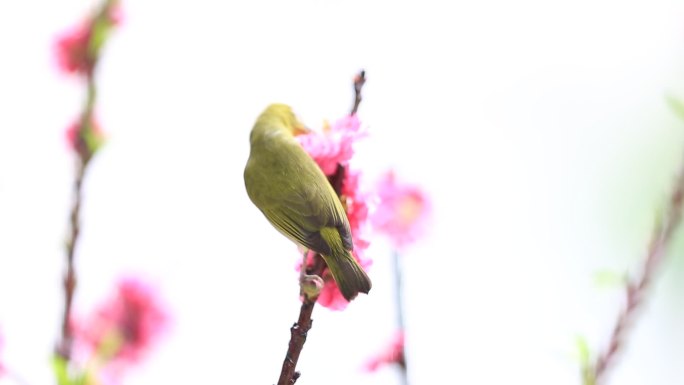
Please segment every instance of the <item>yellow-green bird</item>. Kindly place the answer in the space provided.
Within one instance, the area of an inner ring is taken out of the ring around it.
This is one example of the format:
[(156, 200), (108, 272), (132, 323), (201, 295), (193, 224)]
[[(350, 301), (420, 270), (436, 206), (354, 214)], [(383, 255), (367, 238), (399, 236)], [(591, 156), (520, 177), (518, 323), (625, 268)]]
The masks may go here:
[(352, 300), (359, 292), (368, 293), (371, 288), (371, 281), (362, 268), (352, 256), (352, 238), (349, 223), (344, 209), (337, 195), (322, 171), (296, 140), (295, 135), (306, 132), (305, 126), (298, 120), (290, 107), (283, 104), (272, 104), (265, 109), (254, 124), (250, 136), (250, 154), (244, 172), (244, 179), (248, 196), (275, 228), (292, 241), (322, 256), (345, 299)]

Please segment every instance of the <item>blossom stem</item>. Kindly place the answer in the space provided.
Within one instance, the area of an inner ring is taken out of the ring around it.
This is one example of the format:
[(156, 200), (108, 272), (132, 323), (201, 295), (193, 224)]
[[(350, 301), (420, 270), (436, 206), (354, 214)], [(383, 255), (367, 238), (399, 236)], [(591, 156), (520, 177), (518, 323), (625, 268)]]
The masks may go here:
[[(402, 274), (401, 258), (400, 254), (396, 249), (392, 251), (393, 270), (395, 281), (395, 301), (397, 320), (397, 325), (400, 332), (405, 334), (405, 323), (404, 318), (403, 297)], [(403, 347), (402, 348), (398, 362), (400, 369), (400, 385), (408, 385), (407, 366)]]
[(629, 327), (634, 324), (638, 309), (643, 303), (650, 285), (655, 278), (656, 270), (662, 263), (666, 255), (666, 250), (672, 241), (673, 236), (681, 221), (684, 198), (684, 161), (683, 161), (666, 209), (663, 215), (657, 219), (647, 253), (644, 259), (640, 274), (634, 277), (629, 278), (625, 286), (625, 292), (626, 304), (619, 314), (613, 327), (609, 342), (590, 367), (583, 369), (583, 379), (585, 385), (599, 385), (605, 383), (607, 371), (616, 363), (617, 355), (624, 346), (627, 338)]

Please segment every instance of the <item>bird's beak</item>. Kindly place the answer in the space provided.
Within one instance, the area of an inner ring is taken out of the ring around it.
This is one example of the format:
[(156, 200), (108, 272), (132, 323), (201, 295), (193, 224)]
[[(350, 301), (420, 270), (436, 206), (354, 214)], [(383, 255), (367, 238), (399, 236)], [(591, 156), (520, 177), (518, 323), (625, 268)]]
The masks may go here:
[(299, 126), (295, 127), (294, 134), (295, 136), (308, 134), (312, 132), (312, 130), (307, 127), (303, 125), (297, 125)]

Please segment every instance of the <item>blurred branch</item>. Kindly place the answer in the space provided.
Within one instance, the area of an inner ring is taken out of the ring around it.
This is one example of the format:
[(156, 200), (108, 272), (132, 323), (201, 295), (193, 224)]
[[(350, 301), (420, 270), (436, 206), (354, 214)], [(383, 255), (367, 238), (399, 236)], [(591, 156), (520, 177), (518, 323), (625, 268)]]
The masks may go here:
[(400, 256), (399, 252), (395, 249), (392, 254), (393, 266), (393, 270), (395, 277), (395, 284), (396, 290), (395, 295), (395, 299), (397, 310), (397, 322), (400, 329), (402, 330), (404, 329), (404, 325), (402, 291), (402, 272)]
[(361, 70), (354, 78), (354, 82), (353, 83), (355, 95), (354, 102), (351, 110), (350, 115), (355, 115), (357, 112), (359, 107), (362, 100), (362, 89), (365, 83), (366, 79), (365, 74), (365, 70)]
[[(62, 339), (58, 347), (58, 354), (67, 360), (71, 357), (72, 332), (70, 323), (74, 297), (77, 281), (77, 275), (75, 265), (75, 257), (76, 247), (80, 239), (80, 220), (83, 192), (83, 184), (87, 167), (93, 155), (89, 150), (87, 143), (80, 143), (78, 148), (83, 148), (78, 153), (75, 178), (73, 184), (73, 200), (70, 215), (70, 226), (69, 235), (66, 245), (66, 271), (64, 279), (64, 310), (62, 318)], [(96, 60), (87, 76), (87, 95), (82, 115), (80, 121), (80, 127), (87, 127), (92, 121), (93, 110), (96, 98), (96, 86), (94, 78)]]
[(66, 259), (67, 265), (64, 280), (64, 309), (62, 318), (61, 337), (61, 341), (58, 346), (58, 354), (66, 359), (71, 356), (72, 332), (70, 323), (71, 317), (74, 294), (76, 286), (75, 251), (80, 232), (80, 210), (82, 198), (82, 186), (85, 173), (85, 163), (79, 162), (73, 188), (74, 197), (70, 217), (70, 232), (69, 238), (66, 244)]
[[(395, 297), (397, 317), (397, 324), (399, 331), (405, 335), (405, 327), (404, 316), (403, 299), (402, 276), (401, 257), (398, 251), (394, 250), (392, 254), (393, 266), (393, 270), (395, 281)], [(400, 377), (401, 385), (408, 385), (407, 365), (404, 348), (399, 352), (400, 356), (397, 363), (400, 369)]]
[(91, 27), (91, 32), (87, 41), (86, 71), (82, 74), (85, 78), (86, 96), (78, 124), (74, 141), (77, 158), (76, 173), (73, 184), (73, 199), (70, 214), (68, 236), (66, 243), (66, 270), (63, 283), (64, 287), (64, 308), (61, 323), (61, 339), (56, 348), (56, 354), (68, 361), (71, 356), (73, 338), (71, 326), (72, 311), (77, 279), (75, 264), (76, 249), (80, 238), (80, 219), (83, 196), (83, 184), (88, 165), (97, 148), (86, 138), (85, 133), (95, 129), (93, 121), (94, 109), (96, 103), (97, 87), (95, 80), (96, 67), (99, 61), (99, 50), (104, 41), (104, 35), (102, 31), (111, 23), (110, 16), (112, 8), (116, 6), (116, 0), (105, 0), (94, 16)]
[(618, 353), (624, 348), (628, 334), (629, 327), (635, 322), (638, 308), (643, 303), (650, 285), (655, 278), (657, 268), (661, 265), (666, 254), (667, 247), (671, 244), (673, 236), (681, 221), (684, 192), (684, 161), (683, 161), (669, 200), (663, 214), (657, 218), (649, 246), (642, 265), (640, 274), (629, 278), (625, 286), (626, 304), (618, 315), (607, 346), (597, 357), (593, 364), (583, 368), (584, 385), (599, 385), (604, 383), (608, 370), (615, 365)]

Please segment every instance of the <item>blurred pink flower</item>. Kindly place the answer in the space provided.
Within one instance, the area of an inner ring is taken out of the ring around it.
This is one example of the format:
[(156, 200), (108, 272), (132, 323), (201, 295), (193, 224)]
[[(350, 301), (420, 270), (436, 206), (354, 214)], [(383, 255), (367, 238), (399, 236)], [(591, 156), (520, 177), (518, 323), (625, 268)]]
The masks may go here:
[(405, 366), (404, 345), (404, 334), (403, 330), (399, 330), (395, 334), (389, 344), (385, 348), (385, 349), (375, 356), (371, 358), (365, 363), (364, 368), (366, 371), (371, 372), (377, 371), (382, 366), (390, 364), (396, 364), (400, 366)]
[(418, 186), (400, 183), (392, 170), (383, 175), (377, 185), (377, 191), (380, 202), (371, 217), (371, 222), (375, 230), (387, 235), (398, 249), (416, 241), (424, 232), (431, 212), (431, 204), (427, 195)]
[(345, 177), (341, 187), (342, 194), (341, 198), (348, 218), (353, 239), (354, 251), (354, 255), (364, 268), (371, 265), (372, 261), (364, 258), (364, 252), (371, 243), (367, 240), (367, 231), (369, 219), (369, 201), (373, 200), (373, 196), (361, 188), (359, 182), (361, 175), (359, 171), (351, 170), (350, 166), (345, 166)]
[(356, 115), (349, 115), (337, 121), (330, 127), (324, 128), (323, 133), (314, 132), (304, 135), (296, 136), (300, 143), (316, 162), (326, 175), (330, 175), (334, 173), (338, 164), (346, 165), (353, 156), (353, 146), (356, 140), (366, 135), (361, 129), (360, 121)]
[(100, 126), (96, 120), (92, 119), (89, 125), (84, 128), (80, 119), (78, 119), (65, 129), (65, 136), (68, 146), (74, 151), (83, 159), (89, 159), (104, 143), (105, 137)]
[[(58, 35), (55, 41), (54, 49), (57, 65), (61, 71), (67, 74), (77, 74), (90, 76), (93, 68), (95, 59), (93, 49), (95, 48), (91, 42), (96, 21), (96, 17), (90, 17), (82, 22), (64, 31)], [(116, 1), (111, 4), (105, 5), (107, 14), (105, 21), (110, 26), (118, 24), (121, 20), (121, 10)]]
[(348, 302), (342, 295), (334, 279), (330, 276), (329, 271), (326, 269), (323, 277), (324, 281), (324, 285), (317, 300), (317, 303), (331, 310), (343, 310), (348, 306)]
[(155, 290), (147, 284), (135, 278), (127, 277), (120, 281), (115, 295), (101, 305), (95, 312), (85, 319), (74, 323), (75, 339), (86, 351), (97, 356), (102, 362), (125, 366), (138, 363), (166, 329), (169, 322), (169, 315), (162, 305)]
[(3, 359), (2, 355), (4, 347), (4, 336), (1, 330), (0, 331), (0, 378), (4, 376), (7, 372), (7, 370), (5, 364), (3, 363)]
[(88, 47), (92, 30), (92, 21), (86, 21), (71, 28), (61, 33), (57, 38), (55, 44), (55, 52), (58, 66), (64, 72), (68, 74), (78, 73), (85, 74), (90, 71), (92, 64), (92, 58), (89, 58)]

